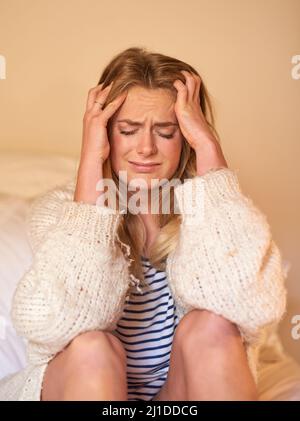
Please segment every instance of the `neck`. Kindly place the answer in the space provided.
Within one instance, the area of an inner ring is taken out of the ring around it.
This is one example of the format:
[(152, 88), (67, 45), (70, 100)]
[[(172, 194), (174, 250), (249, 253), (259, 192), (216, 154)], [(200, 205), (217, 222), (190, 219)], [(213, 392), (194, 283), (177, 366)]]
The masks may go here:
[(146, 240), (144, 245), (143, 254), (146, 257), (148, 257), (148, 251), (150, 247), (159, 233), (159, 227), (157, 222), (153, 215), (151, 213), (147, 214), (140, 214), (140, 216), (143, 222), (146, 232)]

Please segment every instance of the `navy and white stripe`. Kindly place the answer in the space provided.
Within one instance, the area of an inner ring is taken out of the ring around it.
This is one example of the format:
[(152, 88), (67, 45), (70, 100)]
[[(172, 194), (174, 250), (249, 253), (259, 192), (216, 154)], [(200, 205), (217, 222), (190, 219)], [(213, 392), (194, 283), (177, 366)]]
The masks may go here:
[(152, 399), (159, 391), (166, 379), (169, 367), (170, 355), (174, 332), (178, 324), (178, 318), (176, 314), (176, 307), (170, 290), (165, 272), (154, 269), (146, 257), (142, 256), (141, 259), (146, 282), (151, 288), (141, 285), (142, 294), (138, 292), (134, 289), (124, 307), (124, 314), (118, 321), (116, 330), (112, 333), (120, 339), (123, 344), (127, 354), (127, 370), (128, 400), (138, 400), (147, 401)]

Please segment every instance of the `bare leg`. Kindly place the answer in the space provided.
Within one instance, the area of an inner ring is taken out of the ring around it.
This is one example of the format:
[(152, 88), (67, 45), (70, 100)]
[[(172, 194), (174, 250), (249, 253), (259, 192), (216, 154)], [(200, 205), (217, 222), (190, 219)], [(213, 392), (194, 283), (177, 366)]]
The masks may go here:
[(84, 401), (89, 400), (127, 400), (126, 356), (126, 353), (121, 342), (115, 336), (108, 332), (100, 331), (90, 331), (77, 336), (71, 343), (50, 362), (46, 370), (44, 378), (41, 400), (80, 400)]
[(245, 349), (238, 330), (236, 326), (224, 318), (206, 310), (193, 310), (184, 316), (177, 327), (173, 341), (168, 377), (165, 384), (154, 400), (231, 400), (257, 400), (257, 389), (251, 372), (248, 363)]
[(156, 401), (187, 401), (187, 387), (186, 376), (184, 372), (183, 355), (180, 338), (179, 337), (179, 329), (183, 320), (182, 319), (176, 329), (173, 340), (170, 358), (170, 361), (168, 375), (166, 381), (156, 396), (151, 400)]

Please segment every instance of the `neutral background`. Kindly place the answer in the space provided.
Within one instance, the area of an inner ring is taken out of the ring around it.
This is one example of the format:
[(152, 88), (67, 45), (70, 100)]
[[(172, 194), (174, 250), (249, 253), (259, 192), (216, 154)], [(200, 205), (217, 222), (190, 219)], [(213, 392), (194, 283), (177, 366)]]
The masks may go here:
[(218, 129), (221, 136), (223, 150), (230, 166), (239, 170), (239, 179), (244, 190), (267, 215), (272, 227), (274, 237), (282, 251), (284, 259), (291, 264), (288, 280), (289, 302), (288, 314), (279, 328), (285, 347), (300, 361), (300, 340), (291, 339), (292, 316), (300, 313), (300, 260), (299, 255), (300, 225), (299, 221), (300, 209), (299, 139), (300, 131), (300, 66), (292, 63), (292, 57), (300, 55), (300, 0), (150, 0), (115, 0), (111, 2), (96, 0), (0, 0), (0, 54), (6, 57), (6, 80), (0, 80), (0, 152), (9, 151), (52, 154), (79, 157), (81, 140), (82, 118), (88, 89), (97, 84), (102, 69), (114, 55), (131, 46), (140, 46), (182, 59), (195, 67), (205, 82), (214, 104)]

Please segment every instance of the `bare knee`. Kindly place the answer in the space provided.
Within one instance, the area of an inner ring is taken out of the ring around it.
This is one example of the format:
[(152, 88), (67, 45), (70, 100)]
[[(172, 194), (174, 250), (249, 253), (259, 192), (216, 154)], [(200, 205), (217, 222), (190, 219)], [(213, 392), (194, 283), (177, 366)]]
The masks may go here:
[(123, 367), (126, 361), (126, 352), (120, 340), (109, 332), (103, 331), (90, 331), (81, 334), (74, 338), (67, 348), (68, 355), (70, 362), (73, 366), (82, 366), (86, 367), (90, 366), (94, 369), (96, 367), (106, 366), (110, 363), (117, 364)]
[[(257, 390), (248, 364), (247, 355), (239, 330), (236, 325), (225, 318), (207, 310), (192, 310), (183, 317), (176, 329), (174, 339), (182, 353), (184, 364), (188, 369), (189, 376), (193, 376), (194, 373), (204, 372), (206, 369), (211, 374), (211, 378), (217, 379), (217, 382), (228, 380), (231, 374), (227, 373), (239, 373), (238, 378), (233, 380), (228, 387), (233, 389), (235, 396), (239, 396), (236, 390), (237, 384), (243, 397), (248, 399), (257, 400)], [(200, 371), (196, 369), (200, 367)]]
[(105, 373), (120, 380), (125, 378), (126, 374), (126, 353), (124, 347), (117, 337), (108, 332), (100, 331), (90, 331), (81, 334), (74, 338), (64, 350), (56, 355), (49, 363), (45, 372), (42, 389), (41, 400), (62, 400), (70, 388), (74, 390), (74, 384), (80, 387), (91, 389), (102, 383), (103, 373)]
[(242, 344), (240, 333), (236, 325), (225, 318), (207, 310), (202, 310), (194, 309), (184, 316), (177, 327), (175, 336), (182, 344), (184, 346), (188, 347), (200, 344), (204, 347), (206, 345), (212, 347), (220, 346), (225, 350), (227, 345), (233, 344), (235, 342)]
[(126, 353), (124, 347), (117, 337), (108, 332), (102, 331), (90, 331), (81, 334), (75, 337), (62, 352), (58, 353), (48, 364), (43, 381), (45, 395), (49, 395), (48, 391), (51, 391), (50, 395), (56, 396), (56, 393), (61, 394), (70, 380), (75, 378), (80, 380), (82, 384), (86, 381), (90, 383), (96, 383), (101, 380), (101, 371), (106, 370), (112, 370), (117, 373), (119, 377), (126, 372)]

